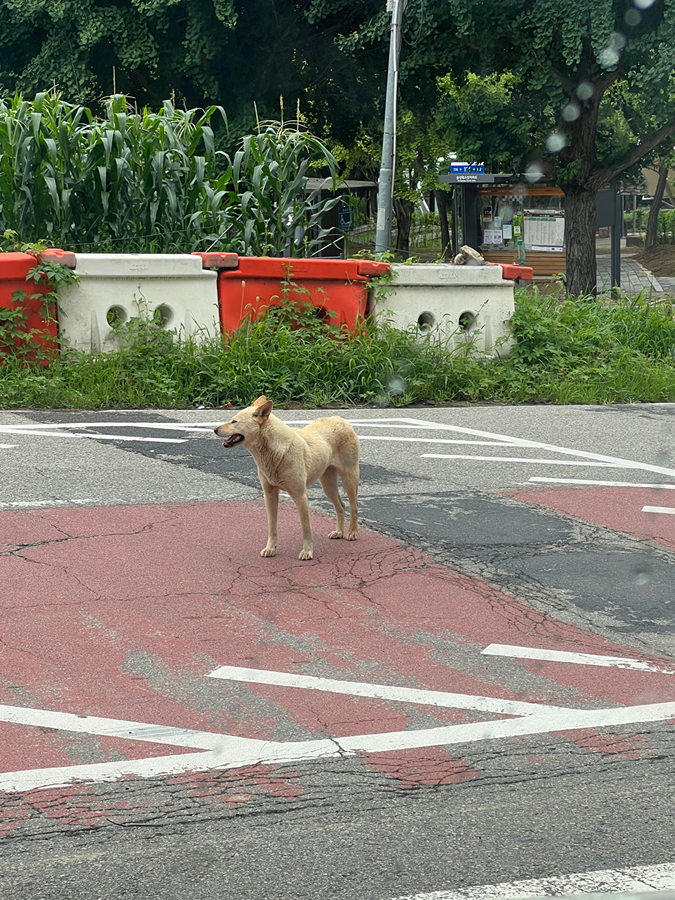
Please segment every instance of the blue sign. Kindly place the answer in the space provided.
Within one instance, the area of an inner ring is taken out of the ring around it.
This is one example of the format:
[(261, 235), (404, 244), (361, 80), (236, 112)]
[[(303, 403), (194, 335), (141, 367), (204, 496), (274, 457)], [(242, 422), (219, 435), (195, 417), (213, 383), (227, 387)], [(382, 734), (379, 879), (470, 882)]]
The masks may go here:
[(351, 207), (345, 205), (345, 206), (338, 206), (338, 229), (342, 232), (348, 233), (353, 231), (354, 227)]
[(475, 174), (482, 174), (485, 170), (484, 164), (473, 163), (471, 164), (461, 162), (457, 163), (451, 163), (451, 174), (464, 174), (468, 173)]

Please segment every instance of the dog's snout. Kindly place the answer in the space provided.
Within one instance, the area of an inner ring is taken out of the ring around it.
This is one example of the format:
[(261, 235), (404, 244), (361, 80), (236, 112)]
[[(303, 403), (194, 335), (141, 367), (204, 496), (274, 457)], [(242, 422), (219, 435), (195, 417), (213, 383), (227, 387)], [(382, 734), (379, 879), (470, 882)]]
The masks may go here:
[(219, 434), (219, 430), (221, 426), (220, 425), (215, 428), (214, 427), (214, 432), (217, 436)]

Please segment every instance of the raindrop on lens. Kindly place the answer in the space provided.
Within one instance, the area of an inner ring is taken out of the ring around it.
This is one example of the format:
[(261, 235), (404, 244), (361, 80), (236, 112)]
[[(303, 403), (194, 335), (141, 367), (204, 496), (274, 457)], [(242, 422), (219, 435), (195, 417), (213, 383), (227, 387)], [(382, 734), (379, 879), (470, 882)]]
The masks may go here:
[(582, 81), (578, 86), (576, 90), (576, 94), (581, 101), (585, 101), (590, 99), (593, 95), (594, 91), (594, 87), (591, 83), (587, 81)]
[(624, 19), (627, 25), (631, 27), (635, 27), (640, 24), (642, 16), (639, 10), (633, 8), (629, 8), (626, 12)]
[(635, 6), (640, 10), (644, 10), (650, 8), (654, 4), (655, 0), (633, 0)]
[(571, 102), (565, 106), (562, 110), (561, 114), (563, 119), (567, 122), (571, 122), (575, 121), (579, 118), (580, 112), (580, 108), (577, 103)]
[(566, 137), (561, 133), (557, 132), (549, 135), (546, 141), (546, 148), (552, 153), (558, 153), (563, 149), (566, 143)]
[(639, 564), (634, 567), (632, 571), (632, 580), (635, 585), (641, 586), (647, 584), (650, 580), (651, 569), (648, 566)]
[(528, 166), (524, 173), (526, 178), (528, 182), (533, 183), (540, 180), (545, 176), (539, 164), (535, 163)]
[(608, 43), (608, 47), (615, 50), (620, 51), (625, 47), (626, 43), (626, 39), (624, 35), (619, 32), (613, 32), (610, 36)]
[(394, 396), (400, 396), (404, 394), (406, 389), (406, 384), (403, 378), (399, 376), (394, 376), (388, 380), (387, 386), (389, 393)]
[(604, 68), (610, 68), (616, 65), (619, 60), (619, 53), (615, 48), (607, 47), (599, 54), (598, 59), (599, 64)]

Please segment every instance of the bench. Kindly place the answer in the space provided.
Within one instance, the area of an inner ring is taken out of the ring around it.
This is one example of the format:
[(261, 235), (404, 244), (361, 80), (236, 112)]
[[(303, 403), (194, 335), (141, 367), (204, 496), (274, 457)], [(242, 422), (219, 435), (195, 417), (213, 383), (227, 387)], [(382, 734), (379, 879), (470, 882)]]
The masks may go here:
[[(531, 251), (526, 254), (525, 266), (532, 267), (534, 278), (549, 278), (564, 273), (566, 268), (566, 256), (565, 252), (545, 251)], [(511, 252), (487, 251), (482, 253), (485, 260), (489, 262), (506, 264), (514, 262), (515, 254)]]

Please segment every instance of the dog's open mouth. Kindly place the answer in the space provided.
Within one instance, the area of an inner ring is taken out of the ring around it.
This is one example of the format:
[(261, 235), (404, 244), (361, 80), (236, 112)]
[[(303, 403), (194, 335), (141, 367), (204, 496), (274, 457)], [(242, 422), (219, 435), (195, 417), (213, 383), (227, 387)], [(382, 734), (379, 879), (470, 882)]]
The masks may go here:
[(244, 441), (245, 440), (245, 436), (241, 434), (234, 434), (227, 438), (223, 441), (222, 446), (227, 448), (232, 447)]

